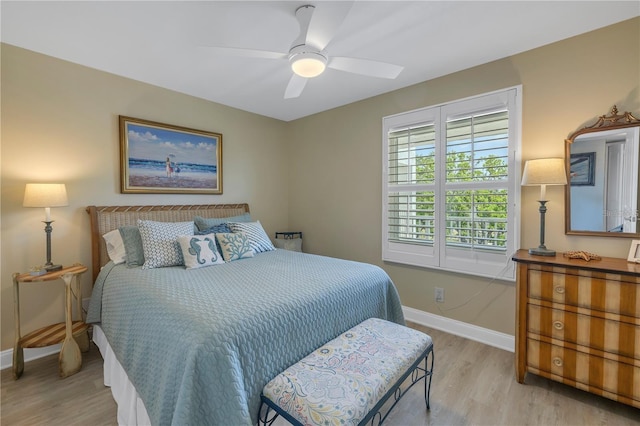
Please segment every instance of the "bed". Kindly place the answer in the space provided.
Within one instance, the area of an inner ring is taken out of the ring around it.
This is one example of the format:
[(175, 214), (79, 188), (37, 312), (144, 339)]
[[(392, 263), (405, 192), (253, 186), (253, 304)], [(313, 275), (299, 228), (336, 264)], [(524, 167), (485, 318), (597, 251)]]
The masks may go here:
[(386, 273), (374, 265), (278, 249), (262, 251), (253, 257), (195, 269), (176, 266), (148, 269), (113, 263), (105, 253), (106, 247), (102, 235), (125, 226), (135, 226), (139, 220), (162, 222), (189, 222), (195, 217), (222, 218), (249, 215), (248, 204), (219, 205), (165, 206), (127, 206), (89, 207), (92, 239), (92, 265), (95, 282), (87, 318), (94, 326), (94, 338), (105, 360), (105, 384), (110, 385), (118, 406), (118, 423), (256, 425), (262, 387), (276, 375), (321, 345), (364, 320), (373, 317), (404, 324), (401, 304), (395, 287)]

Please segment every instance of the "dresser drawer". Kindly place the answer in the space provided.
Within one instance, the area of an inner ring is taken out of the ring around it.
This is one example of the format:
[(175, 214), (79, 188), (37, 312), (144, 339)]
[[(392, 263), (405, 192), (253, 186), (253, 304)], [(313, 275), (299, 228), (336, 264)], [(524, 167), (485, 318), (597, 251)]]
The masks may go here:
[(527, 369), (533, 373), (557, 380), (584, 390), (636, 406), (640, 405), (640, 367), (621, 362), (609, 360), (597, 356), (531, 339), (527, 339)]
[(639, 285), (628, 282), (578, 275), (532, 269), (528, 270), (528, 297), (563, 304), (589, 309), (635, 317), (639, 317), (640, 301), (640, 293), (637, 289)]
[(640, 360), (640, 326), (623, 322), (599, 318), (551, 308), (528, 304), (527, 332), (531, 333), (610, 353)]

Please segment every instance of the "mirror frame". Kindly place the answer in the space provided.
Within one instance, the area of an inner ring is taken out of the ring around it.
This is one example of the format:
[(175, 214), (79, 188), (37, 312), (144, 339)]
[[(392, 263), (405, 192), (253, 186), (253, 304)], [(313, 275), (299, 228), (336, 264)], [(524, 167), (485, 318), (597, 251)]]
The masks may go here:
[(598, 117), (598, 120), (592, 126), (587, 126), (572, 133), (565, 141), (565, 167), (567, 175), (567, 184), (565, 187), (565, 235), (601, 236), (627, 238), (640, 237), (640, 232), (632, 233), (622, 233), (598, 231), (576, 230), (571, 230), (571, 205), (570, 194), (571, 190), (570, 181), (570, 150), (571, 146), (577, 137), (584, 134), (633, 127), (640, 127), (640, 120), (634, 117), (629, 111), (619, 115), (616, 105), (614, 105), (609, 116), (603, 115)]

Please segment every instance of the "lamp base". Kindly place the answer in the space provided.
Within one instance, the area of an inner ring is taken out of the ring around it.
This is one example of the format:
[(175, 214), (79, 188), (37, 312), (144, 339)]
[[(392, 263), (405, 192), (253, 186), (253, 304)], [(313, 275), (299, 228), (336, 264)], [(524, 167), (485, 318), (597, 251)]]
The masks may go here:
[(62, 269), (62, 265), (45, 265), (44, 269), (48, 272), (46, 273), (58, 271)]
[(542, 246), (543, 247), (531, 248), (530, 248), (528, 252), (532, 255), (547, 256), (554, 256), (556, 255), (556, 251), (547, 249), (546, 247)]

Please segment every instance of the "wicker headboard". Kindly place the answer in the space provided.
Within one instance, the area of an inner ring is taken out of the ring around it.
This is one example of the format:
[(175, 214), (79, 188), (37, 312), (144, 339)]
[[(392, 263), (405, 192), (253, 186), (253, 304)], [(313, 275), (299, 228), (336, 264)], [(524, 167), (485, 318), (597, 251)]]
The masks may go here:
[(241, 215), (250, 211), (247, 203), (241, 204), (184, 205), (129, 206), (90, 206), (86, 209), (90, 216), (92, 251), (92, 275), (94, 283), (100, 270), (108, 261), (106, 246), (102, 235), (121, 226), (137, 225), (137, 219), (171, 222), (190, 221), (196, 216), (208, 218), (221, 218)]

